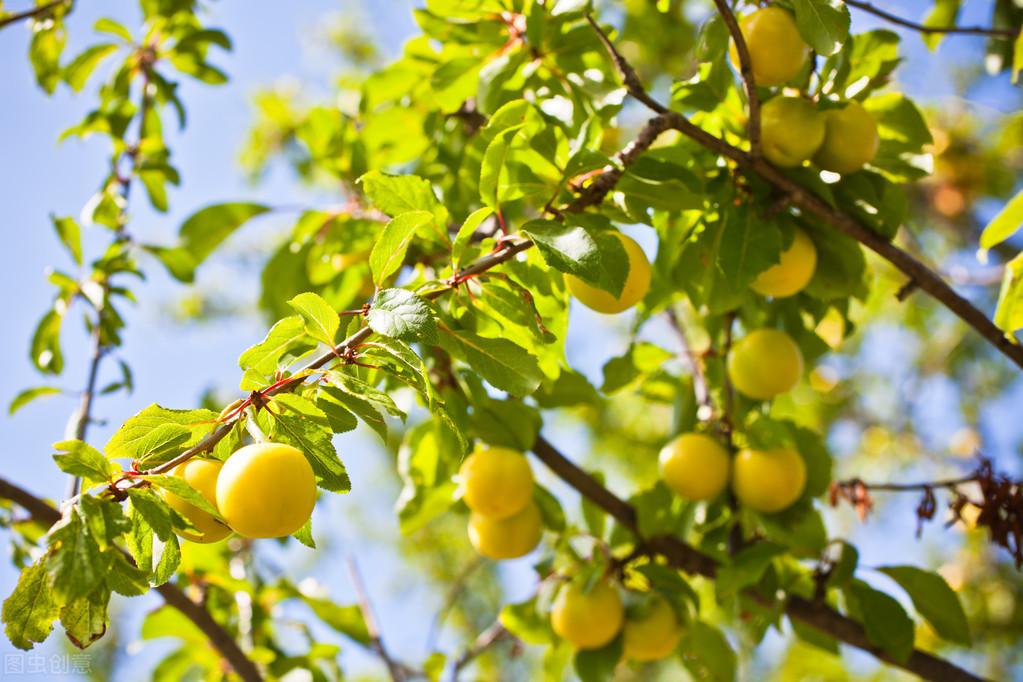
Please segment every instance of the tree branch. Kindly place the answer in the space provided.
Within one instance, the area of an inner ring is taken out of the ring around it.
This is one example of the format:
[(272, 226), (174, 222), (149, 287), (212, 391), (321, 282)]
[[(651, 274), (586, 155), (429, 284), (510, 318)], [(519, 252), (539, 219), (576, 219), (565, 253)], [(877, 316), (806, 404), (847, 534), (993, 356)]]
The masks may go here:
[[(982, 312), (953, 290), (940, 276), (914, 257), (880, 236), (858, 220), (836, 209), (792, 180), (762, 158), (757, 158), (699, 127), (682, 114), (668, 110), (649, 96), (635, 77), (635, 73), (621, 55), (610, 44), (605, 35), (604, 40), (623, 78), (627, 83), (631, 94), (658, 114), (646, 125), (662, 129), (663, 125), (677, 130), (706, 148), (731, 160), (744, 170), (755, 173), (770, 183), (788, 198), (790, 205), (813, 215), (823, 222), (861, 243), (895, 266), (935, 299), (975, 330), (992, 345), (1019, 367), (1023, 369), (1023, 346), (1014, 342)], [(596, 23), (590, 18), (591, 26)]]
[(929, 26), (908, 20), (888, 12), (869, 3), (858, 0), (845, 0), (845, 4), (882, 18), (894, 24), (908, 28), (924, 34), (972, 34), (1011, 39), (1018, 35), (1019, 30), (993, 28), (976, 26), (968, 27), (953, 26), (943, 27)]
[(372, 607), (367, 592), (356, 563), (353, 557), (349, 555), (346, 560), (353, 586), (356, 592), (360, 611), (365, 622), (370, 638), (370, 648), (384, 663), (393, 682), (403, 682), (407, 679), (404, 667), (392, 658), (387, 650), (380, 633)]
[(752, 158), (757, 159), (761, 157), (761, 127), (760, 104), (749, 50), (736, 17), (725, 0), (713, 0), (735, 44), (740, 64), (740, 72), (747, 97), (749, 112), (748, 133), (750, 144), (750, 154)]
[[(263, 678), (255, 663), (248, 658), (228, 632), (202, 607), (190, 599), (177, 587), (170, 583), (165, 583), (155, 588), (167, 604), (177, 609), (197, 626), (207, 637), (214, 648), (218, 650), (241, 678), (247, 682), (260, 682)], [(50, 526), (61, 520), (61, 512), (55, 507), (25, 490), (0, 477), (0, 498), (9, 500), (20, 506), (30, 513), (33, 519)]]
[(499, 621), (495, 622), (480, 634), (473, 643), (457, 660), (452, 667), (451, 676), (451, 682), (457, 682), (460, 672), (474, 660), (495, 644), (512, 635)]
[[(569, 460), (541, 435), (533, 447), (534, 454), (558, 476), (585, 497), (600, 507), (635, 535), (638, 543), (644, 544), (650, 551), (663, 557), (673, 566), (688, 573), (714, 578), (719, 566), (713, 558), (673, 536), (643, 538), (639, 531), (635, 509), (612, 493), (591, 476)], [(819, 630), (842, 642), (865, 651), (886, 662), (934, 682), (984, 682), (984, 678), (978, 677), (946, 660), (916, 649), (906, 661), (897, 661), (871, 642), (861, 624), (821, 603), (790, 595), (786, 601), (785, 612), (791, 619), (798, 620)], [(770, 600), (753, 593), (746, 593), (764, 603)]]
[(52, 1), (24, 11), (0, 17), (0, 29), (22, 20), (33, 18), (39, 18), (55, 10), (59, 6), (66, 5), (69, 11), (73, 5), (73, 0), (54, 0)]

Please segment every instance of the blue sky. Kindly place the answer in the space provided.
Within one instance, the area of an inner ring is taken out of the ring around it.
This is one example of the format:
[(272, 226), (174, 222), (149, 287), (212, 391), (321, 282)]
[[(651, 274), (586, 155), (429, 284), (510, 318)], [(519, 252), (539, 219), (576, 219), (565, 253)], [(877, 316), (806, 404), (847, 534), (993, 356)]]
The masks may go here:
[[(48, 98), (33, 83), (25, 54), (29, 35), (25, 25), (0, 31), (0, 63), (5, 65), (0, 84), (0, 227), (8, 248), (0, 252), (0, 289), (7, 304), (0, 342), (0, 398), (4, 403), (22, 388), (48, 381), (36, 375), (27, 358), (28, 339), (53, 294), (44, 277), (47, 266), (71, 267), (52, 234), (48, 214), (76, 215), (96, 188), (105, 168), (107, 150), (102, 139), (56, 143), (58, 132), (76, 122), (92, 104), (94, 87), (75, 97), (65, 88)], [(214, 59), (232, 78), (226, 87), (213, 88), (185, 81), (181, 93), (190, 114), (187, 131), (169, 136), (175, 165), (182, 171), (183, 186), (171, 192), (169, 215), (152, 213), (139, 191), (133, 196), (131, 232), (148, 241), (170, 241), (182, 219), (206, 203), (247, 198), (274, 204), (324, 205), (338, 198), (315, 195), (297, 186), (286, 172), (276, 168), (257, 188), (245, 183), (235, 161), (250, 117), (249, 98), (258, 87), (291, 77), (306, 85), (310, 98), (326, 93), (337, 62), (312, 39), (324, 16), (355, 4), (318, 0), (288, 3), (223, 0), (211, 4), (208, 24), (226, 28), (236, 44), (232, 53)], [(123, 356), (135, 370), (136, 393), (101, 399), (96, 415), (107, 422), (93, 429), (89, 440), (100, 446), (119, 422), (154, 401), (173, 408), (193, 406), (204, 388), (232, 389), (238, 380), (237, 355), (264, 335), (265, 327), (256, 315), (208, 325), (178, 325), (167, 319), (165, 305), (182, 291), (154, 262), (145, 266), (150, 279), (136, 290), (142, 304), (128, 312)], [(338, 440), (356, 485), (353, 494), (319, 505), (313, 526), (330, 530), (329, 558), (360, 547), (362, 570), (393, 648), (411, 658), (421, 658), (427, 618), (406, 618), (409, 609), (433, 614), (437, 598), (415, 587), (415, 573), (403, 572), (389, 545), (398, 532), (390, 507), (398, 491), (358, 482), (385, 481), (375, 443), (362, 432)], [(13, 418), (0, 417), (0, 472), (41, 495), (56, 497), (63, 491), (63, 477), (49, 459), (51, 443), (60, 439), (75, 400), (59, 397), (32, 404)], [(978, 40), (953, 38), (942, 45), (942, 60), (929, 68), (902, 69), (900, 77), (911, 94), (947, 97), (953, 90), (944, 70), (950, 62), (980, 58)], [(395, 54), (415, 28), (406, 1), (372, 2), (360, 14), (386, 54)], [(600, 319), (586, 312), (573, 318), (569, 356), (590, 375), (625, 345), (624, 336), (599, 348), (582, 342)], [(226, 256), (207, 265), (200, 275), (204, 287), (231, 286), (232, 298), (254, 301), (258, 293), (258, 272), (233, 267)], [(69, 317), (64, 338), (67, 369), (59, 384), (75, 391), (84, 381), (83, 336), (78, 316)], [(353, 598), (345, 575), (331, 575), (338, 563), (328, 560), (309, 568), (301, 547), (288, 552), (296, 571), (307, 571), (329, 583), (332, 595), (344, 601)], [(89, 45), (100, 3), (80, 3), (70, 21), (70, 55)], [(972, 93), (985, 107), (1005, 111), (1015, 104), (1006, 78)], [(506, 571), (512, 599), (525, 596), (530, 588), (528, 563), (515, 561)], [(968, 1), (963, 22), (984, 23), (986, 2)], [(260, 235), (287, 227), (287, 217), (268, 217), (253, 228)], [(9, 593), (16, 575), (6, 561), (0, 561), (0, 595)], [(138, 24), (133, 3), (118, 3), (117, 18), (130, 27)], [(912, 34), (906, 41), (909, 60), (926, 60), (926, 50)], [(907, 16), (920, 16), (924, 2), (888, 3)], [(361, 670), (374, 663), (346, 646), (345, 660)], [(919, 418), (932, 419), (948, 407), (939, 394)], [(336, 520), (374, 517), (374, 529)], [(87, 238), (95, 250), (108, 236), (98, 229)], [(878, 23), (856, 12), (857, 31)], [(0, 636), (0, 655), (14, 651)], [(569, 446), (581, 440), (566, 432), (563, 442)], [(40, 651), (61, 646), (55, 636)], [(148, 665), (154, 658), (143, 652), (138, 659)]]

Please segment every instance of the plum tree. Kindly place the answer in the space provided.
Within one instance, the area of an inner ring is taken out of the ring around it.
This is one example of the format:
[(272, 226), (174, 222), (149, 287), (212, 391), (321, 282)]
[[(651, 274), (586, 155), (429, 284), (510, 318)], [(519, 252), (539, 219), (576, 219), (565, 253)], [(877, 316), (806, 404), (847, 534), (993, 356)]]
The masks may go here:
[(814, 163), (823, 169), (842, 174), (855, 172), (874, 159), (879, 147), (880, 139), (876, 123), (870, 113), (857, 100), (850, 100), (839, 108), (829, 109), (824, 112), (824, 119), (826, 131), (823, 141), (813, 158)]
[(628, 259), (628, 274), (621, 292), (616, 296), (573, 275), (566, 275), (565, 279), (569, 290), (581, 303), (598, 312), (605, 314), (617, 314), (629, 309), (641, 300), (649, 290), (651, 281), (651, 269), (649, 261), (639, 244), (632, 238), (622, 233), (614, 233), (621, 242)]
[(802, 496), (806, 483), (806, 465), (801, 455), (794, 449), (787, 447), (780, 447), (766, 450), (743, 449), (736, 455), (733, 465), (732, 488), (740, 503), (760, 512), (771, 513), (782, 511), (790, 506)]
[(677, 437), (665, 445), (660, 452), (659, 458), (661, 474), (667, 485), (679, 495), (690, 500), (708, 500), (717, 497), (727, 486), (730, 467), (730, 456), (722, 445), (712, 437), (698, 433), (686, 433)]
[(624, 607), (618, 587), (606, 581), (598, 581), (588, 590), (577, 582), (573, 581), (561, 587), (551, 609), (550, 618), (552, 628), (557, 635), (578, 650), (597, 649), (605, 645), (617, 636), (624, 623)]
[(803, 290), (811, 281), (816, 270), (817, 260), (817, 251), (813, 242), (803, 230), (795, 229), (792, 244), (781, 253), (779, 262), (758, 274), (750, 286), (756, 292), (762, 295), (778, 298), (792, 296)]
[(803, 361), (802, 352), (790, 336), (781, 330), (765, 328), (752, 331), (736, 343), (729, 354), (727, 367), (728, 375), (738, 391), (751, 398), (765, 400), (787, 392), (797, 384), (803, 372)]
[(280, 443), (255, 443), (243, 447), (231, 455), (224, 464), (216, 481), (216, 500), (218, 508), (230, 527), (241, 536), (252, 538), (271, 538), (284, 537), (296, 532), (309, 521), (316, 501), (316, 482), (312, 468), (303, 453), (295, 447)]
[(484, 447), (477, 449), (465, 459), (460, 469), (460, 475), (464, 492), (463, 498), (471, 510), (482, 516), (494, 519), (503, 519), (522, 511), (529, 503), (532, 497), (534, 485), (532, 470), (523, 453), (500, 447)]
[(800, 97), (780, 95), (769, 100), (763, 105), (761, 116), (763, 155), (774, 165), (784, 168), (800, 166), (814, 156), (825, 139), (825, 118), (812, 103)]
[[(771, 6), (754, 11), (741, 19), (740, 25), (749, 53), (755, 81), (759, 86), (776, 86), (788, 82), (802, 71), (810, 53), (810, 47), (804, 40), (790, 12), (779, 7)], [(740, 63), (737, 49), (733, 43), (730, 49), (730, 59), (737, 69)]]
[[(203, 543), (210, 543), (219, 541), (231, 534), (231, 528), (227, 527), (208, 512), (197, 507), (173, 492), (164, 489), (162, 494), (168, 505), (183, 516), (198, 530), (198, 534), (185, 530), (176, 530), (180, 536), (194, 542)], [(203, 496), (211, 505), (216, 506), (216, 485), (222, 466), (221, 462), (213, 460), (195, 459), (178, 465), (170, 474), (182, 479)]]

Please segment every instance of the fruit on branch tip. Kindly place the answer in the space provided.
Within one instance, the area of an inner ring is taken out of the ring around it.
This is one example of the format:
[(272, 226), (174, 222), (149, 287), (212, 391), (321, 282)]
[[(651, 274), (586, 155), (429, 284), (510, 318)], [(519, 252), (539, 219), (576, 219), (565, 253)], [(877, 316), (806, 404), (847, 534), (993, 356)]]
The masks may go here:
[(766, 400), (787, 392), (797, 384), (803, 372), (803, 358), (799, 347), (789, 335), (777, 329), (765, 328), (753, 331), (733, 345), (728, 357), (727, 369), (730, 380), (739, 392), (753, 399)]
[(777, 96), (765, 102), (761, 110), (761, 142), (763, 155), (771, 163), (778, 167), (789, 168), (800, 166), (814, 156), (824, 141), (826, 128), (824, 117), (811, 102), (800, 97), (790, 96)]
[(297, 531), (310, 519), (316, 500), (316, 483), (312, 468), (301, 451), (289, 445), (269, 442), (244, 446), (230, 456), (224, 464), (216, 484), (216, 498), (218, 507), (225, 520), (238, 534), (248, 538), (268, 538), (285, 537)]
[(598, 649), (613, 640), (622, 627), (624, 619), (624, 607), (618, 589), (612, 584), (603, 581), (595, 584), (587, 593), (578, 582), (568, 583), (561, 588), (553, 604), (550, 617), (552, 628), (556, 634), (577, 649)]
[[(180, 536), (190, 541), (204, 544), (216, 542), (231, 534), (231, 528), (223, 524), (212, 515), (170, 491), (162, 490), (161, 494), (167, 504), (184, 517), (195, 527), (199, 534), (184, 530), (174, 531)], [(183, 463), (174, 468), (170, 475), (181, 478), (197, 491), (212, 505), (216, 508), (216, 486), (223, 463), (214, 460), (194, 459)]]
[(805, 488), (806, 480), (806, 467), (802, 456), (789, 446), (764, 450), (744, 449), (737, 454), (733, 463), (732, 487), (737, 499), (743, 505), (760, 512), (772, 513), (784, 510), (800, 498)]
[(822, 169), (841, 174), (856, 172), (876, 156), (880, 141), (876, 123), (871, 115), (858, 101), (851, 100), (841, 109), (830, 109), (823, 112), (826, 130), (824, 141), (813, 158), (814, 163)]
[(812, 241), (803, 230), (796, 229), (792, 243), (781, 253), (779, 262), (758, 274), (750, 286), (754, 291), (764, 296), (782, 298), (794, 295), (805, 288), (812, 279), (816, 269), (817, 259), (817, 250)]
[(459, 472), (464, 492), (463, 499), (472, 511), (483, 516), (498, 519), (506, 518), (521, 511), (531, 500), (534, 487), (533, 474), (528, 461), (522, 453), (503, 447), (478, 448), (465, 459)]
[[(793, 16), (789, 11), (778, 7), (765, 7), (740, 19), (740, 28), (748, 49), (755, 82), (757, 86), (774, 86), (783, 84), (798, 75), (805, 65), (811, 49), (800, 35)], [(731, 61), (737, 70), (741, 70), (741, 64), (736, 46), (733, 41), (729, 52)]]
[(623, 657), (638, 662), (649, 662), (666, 658), (675, 650), (682, 636), (682, 629), (675, 611), (663, 597), (654, 594), (651, 600), (636, 609), (630, 609), (626, 616), (623, 629)]
[(468, 533), (471, 544), (482, 555), (495, 560), (513, 559), (527, 555), (539, 544), (542, 534), (542, 518), (538, 507), (531, 499), (522, 510), (506, 518), (496, 519), (474, 512), (469, 515)]
[(727, 487), (730, 467), (730, 457), (725, 448), (715, 439), (707, 435), (696, 433), (686, 433), (677, 437), (665, 445), (660, 452), (659, 459), (661, 474), (667, 486), (683, 498), (696, 501), (714, 499)]
[(621, 313), (641, 301), (649, 290), (651, 281), (651, 268), (650, 263), (639, 244), (630, 237), (617, 231), (615, 235), (621, 242), (628, 258), (629, 269), (626, 281), (619, 296), (615, 296), (572, 275), (564, 276), (570, 293), (583, 304), (599, 313), (608, 314)]

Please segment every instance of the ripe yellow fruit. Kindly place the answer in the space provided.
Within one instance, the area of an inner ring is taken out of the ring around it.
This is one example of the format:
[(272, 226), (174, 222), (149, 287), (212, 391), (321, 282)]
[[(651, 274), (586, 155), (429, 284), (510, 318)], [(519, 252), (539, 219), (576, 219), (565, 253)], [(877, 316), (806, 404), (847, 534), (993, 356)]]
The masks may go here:
[(518, 558), (530, 553), (540, 541), (542, 534), (542, 520), (538, 507), (531, 500), (522, 510), (511, 516), (501, 519), (492, 518), (473, 512), (469, 517), (468, 533), (471, 544), (481, 554), (492, 559), (498, 560)]
[[(173, 493), (163, 490), (162, 495), (167, 504), (184, 517), (198, 530), (200, 534), (182, 530), (175, 531), (182, 537), (193, 542), (204, 543), (213, 543), (225, 538), (231, 533), (231, 529), (219, 521), (212, 515)], [(216, 507), (215, 489), (222, 466), (220, 461), (193, 459), (176, 466), (170, 475), (184, 479), (189, 485), (197, 491), (212, 505)]]
[(733, 475), (732, 482), (733, 490), (740, 503), (757, 511), (771, 513), (783, 510), (799, 499), (804, 490), (806, 482), (806, 469), (804, 460), (798, 452), (792, 448), (782, 447), (768, 450), (758, 450), (746, 449), (738, 453), (733, 464)]
[[(754, 78), (758, 86), (777, 86), (790, 80), (802, 70), (811, 50), (802, 38), (791, 13), (778, 7), (768, 7), (749, 14), (740, 21), (740, 27), (749, 51)], [(737, 70), (741, 67), (737, 49), (733, 43), (730, 49), (730, 59)]]
[(695, 433), (685, 433), (672, 440), (662, 448), (659, 456), (661, 473), (666, 484), (681, 497), (691, 500), (708, 500), (716, 497), (727, 487), (730, 465), (729, 453), (714, 439), (706, 435)]
[(737, 390), (750, 398), (766, 400), (789, 391), (798, 383), (803, 371), (803, 360), (801, 351), (792, 338), (780, 330), (765, 328), (751, 332), (733, 346), (728, 358), (727, 368), (729, 377)]
[(824, 112), (826, 131), (823, 143), (812, 159), (822, 169), (842, 174), (855, 172), (871, 161), (877, 153), (880, 141), (876, 124), (873, 118), (858, 101), (849, 101), (842, 109), (831, 109)]
[(653, 600), (642, 613), (634, 615), (629, 614), (625, 621), (623, 632), (623, 656), (628, 659), (644, 662), (659, 660), (667, 657), (673, 652), (682, 636), (682, 629), (675, 613), (667, 601), (656, 595)]
[(316, 501), (316, 484), (313, 470), (302, 452), (291, 446), (278, 443), (258, 443), (239, 448), (224, 464), (216, 485), (216, 498), (218, 507), (225, 520), (240, 535), (250, 538), (271, 538), (287, 536), (300, 529), (310, 518)]
[(788, 168), (797, 167), (814, 156), (824, 141), (825, 135), (825, 118), (812, 103), (800, 97), (788, 96), (778, 96), (766, 101), (761, 110), (761, 137), (763, 156), (777, 167)]
[(591, 285), (572, 275), (566, 275), (565, 279), (569, 290), (575, 298), (588, 307), (603, 314), (614, 314), (622, 312), (638, 303), (649, 291), (651, 279), (651, 266), (644, 252), (636, 241), (621, 232), (614, 235), (620, 240), (628, 257), (629, 267), (628, 275), (620, 296), (616, 297), (608, 292)]
[(506, 518), (521, 511), (531, 501), (534, 485), (533, 475), (528, 461), (522, 453), (502, 447), (476, 449), (463, 463), (460, 469), (465, 501), (471, 510), (483, 516), (498, 519)]
[(613, 640), (622, 627), (624, 618), (624, 608), (617, 588), (606, 582), (599, 582), (587, 593), (580, 584), (570, 583), (562, 587), (553, 604), (551, 614), (551, 625), (556, 634), (577, 649), (598, 649)]
[(813, 242), (804, 231), (797, 229), (792, 242), (788, 248), (780, 254), (780, 262), (772, 266), (758, 275), (751, 285), (752, 290), (762, 295), (780, 298), (794, 295), (806, 287), (812, 279), (816, 269), (817, 259), (817, 252)]

